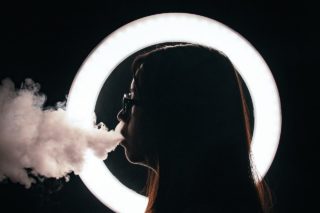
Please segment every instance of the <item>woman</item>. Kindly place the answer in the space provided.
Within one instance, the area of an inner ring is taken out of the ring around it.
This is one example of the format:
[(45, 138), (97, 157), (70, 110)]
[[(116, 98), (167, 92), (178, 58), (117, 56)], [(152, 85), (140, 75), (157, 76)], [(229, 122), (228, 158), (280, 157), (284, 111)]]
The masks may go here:
[(146, 188), (149, 201), (146, 212), (154, 213), (181, 212), (267, 212), (267, 201), (264, 190), (263, 183), (255, 184), (253, 171), (250, 159), (250, 146), (251, 134), (246, 105), (239, 78), (228, 58), (219, 52), (202, 46), (190, 44), (175, 44), (154, 49), (137, 57), (133, 64), (133, 78), (129, 93), (124, 96), (122, 109), (117, 116), (123, 125), (121, 132), (125, 139), (121, 144), (125, 149), (126, 157), (130, 162), (150, 167)]

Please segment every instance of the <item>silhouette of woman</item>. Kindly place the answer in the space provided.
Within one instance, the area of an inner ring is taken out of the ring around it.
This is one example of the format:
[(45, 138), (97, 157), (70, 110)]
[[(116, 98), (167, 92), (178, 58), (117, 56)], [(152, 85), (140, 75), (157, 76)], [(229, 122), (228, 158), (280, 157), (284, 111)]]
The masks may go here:
[(255, 182), (253, 178), (255, 174), (250, 158), (250, 148), (251, 134), (249, 119), (240, 79), (232, 64), (226, 56), (215, 50), (195, 44), (178, 43), (159, 47), (138, 56), (132, 64), (133, 78), (129, 93), (124, 95), (122, 109), (118, 115), (118, 119), (123, 125), (121, 131), (125, 139), (120, 143), (125, 149), (126, 158), (131, 162), (149, 167), (149, 174), (146, 186), (146, 194), (149, 198), (146, 212), (151, 213), (186, 212), (244, 212), (248, 213), (267, 212), (269, 205), (264, 181)]

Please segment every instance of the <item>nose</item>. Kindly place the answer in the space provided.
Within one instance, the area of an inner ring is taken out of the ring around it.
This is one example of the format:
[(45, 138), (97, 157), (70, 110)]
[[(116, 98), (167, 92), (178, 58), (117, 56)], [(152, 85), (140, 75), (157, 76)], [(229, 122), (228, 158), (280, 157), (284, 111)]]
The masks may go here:
[(123, 109), (122, 109), (118, 112), (117, 117), (118, 121), (120, 122), (121, 121), (125, 122), (126, 120)]

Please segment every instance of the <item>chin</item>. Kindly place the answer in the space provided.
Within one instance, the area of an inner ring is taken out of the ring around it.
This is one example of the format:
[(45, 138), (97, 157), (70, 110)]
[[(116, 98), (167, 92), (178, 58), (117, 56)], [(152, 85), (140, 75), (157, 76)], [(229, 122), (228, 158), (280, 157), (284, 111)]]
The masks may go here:
[(139, 155), (134, 154), (130, 151), (124, 146), (126, 159), (131, 163), (134, 164), (140, 164), (138, 165), (145, 164), (142, 162), (144, 162), (143, 158), (139, 157)]
[(138, 163), (138, 159), (133, 155), (132, 156), (132, 152), (131, 154), (127, 149), (125, 149), (125, 153), (126, 157), (129, 162), (134, 164)]

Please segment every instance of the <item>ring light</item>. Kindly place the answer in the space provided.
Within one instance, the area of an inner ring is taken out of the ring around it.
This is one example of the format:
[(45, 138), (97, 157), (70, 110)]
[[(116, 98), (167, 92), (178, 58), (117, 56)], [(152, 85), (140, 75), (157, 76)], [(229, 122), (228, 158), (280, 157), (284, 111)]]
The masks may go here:
[[(67, 110), (68, 115), (73, 121), (85, 126), (92, 126), (92, 118), (99, 93), (106, 80), (113, 70), (127, 57), (144, 48), (157, 44), (168, 42), (185, 42), (203, 45), (221, 51), (228, 57), (243, 79), (247, 86), (252, 99), (254, 110), (254, 129), (251, 146), (253, 161), (259, 174), (262, 178), (268, 170), (274, 158), (279, 142), (281, 127), (281, 109), (278, 91), (270, 69), (259, 53), (249, 42), (236, 32), (224, 25), (214, 20), (193, 14), (179, 13), (166, 13), (150, 16), (134, 21), (118, 29), (102, 41), (89, 55), (78, 72), (72, 84), (68, 99)], [(92, 154), (88, 152), (86, 156), (85, 164), (80, 176), (82, 180), (92, 193), (103, 203), (116, 212), (144, 212), (147, 204), (147, 198), (122, 185), (111, 173), (102, 161), (98, 159)]]

